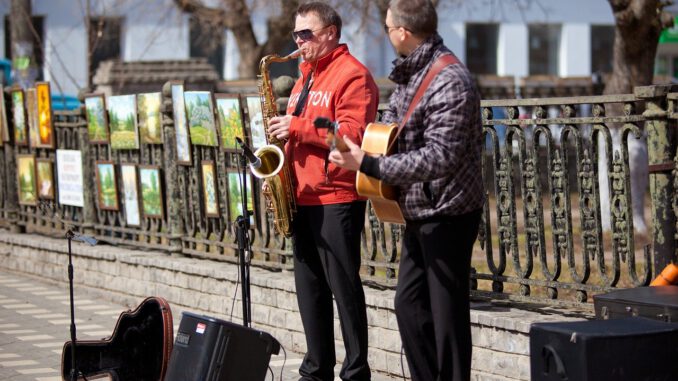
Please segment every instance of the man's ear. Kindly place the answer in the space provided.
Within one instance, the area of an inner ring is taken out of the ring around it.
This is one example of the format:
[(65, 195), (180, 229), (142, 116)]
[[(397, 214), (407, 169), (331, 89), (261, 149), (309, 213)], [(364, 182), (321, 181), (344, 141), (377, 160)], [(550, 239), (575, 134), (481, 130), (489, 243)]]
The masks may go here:
[(331, 35), (331, 39), (334, 40), (338, 40), (337, 35), (337, 29), (336, 25), (331, 25), (330, 27)]

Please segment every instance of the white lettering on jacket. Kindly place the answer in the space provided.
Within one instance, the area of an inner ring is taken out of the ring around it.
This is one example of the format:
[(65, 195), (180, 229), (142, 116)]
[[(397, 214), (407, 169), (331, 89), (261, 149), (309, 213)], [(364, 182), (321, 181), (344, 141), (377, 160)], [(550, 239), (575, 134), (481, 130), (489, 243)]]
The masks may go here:
[[(329, 108), (330, 100), (332, 95), (332, 91), (310, 91), (307, 98), (307, 102), (306, 106), (313, 105), (311, 106)], [(288, 103), (288, 108), (295, 108), (298, 102), (300, 97), (300, 93), (294, 93), (290, 95)]]

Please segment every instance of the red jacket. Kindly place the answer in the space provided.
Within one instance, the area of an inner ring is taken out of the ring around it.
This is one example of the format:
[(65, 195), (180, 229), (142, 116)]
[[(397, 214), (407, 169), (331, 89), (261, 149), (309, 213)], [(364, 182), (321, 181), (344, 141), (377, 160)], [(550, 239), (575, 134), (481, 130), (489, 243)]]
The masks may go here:
[(355, 188), (355, 172), (338, 167), (328, 161), (329, 148), (325, 141), (327, 129), (316, 129), (312, 122), (318, 117), (324, 117), (339, 123), (338, 136), (348, 135), (355, 144), (361, 144), (366, 125), (375, 120), (378, 104), (379, 91), (368, 69), (349, 53), (346, 44), (342, 44), (312, 65), (307, 62), (302, 62), (300, 69), (302, 76), (296, 83), (290, 95), (287, 111), (288, 116), (292, 114), (296, 108), (303, 85), (313, 69), (313, 80), (307, 99), (307, 103), (300, 115), (292, 118), (289, 131), (290, 136), (286, 146), (286, 155), (294, 178), (296, 198), (298, 205), (322, 205), (349, 202), (360, 199)]

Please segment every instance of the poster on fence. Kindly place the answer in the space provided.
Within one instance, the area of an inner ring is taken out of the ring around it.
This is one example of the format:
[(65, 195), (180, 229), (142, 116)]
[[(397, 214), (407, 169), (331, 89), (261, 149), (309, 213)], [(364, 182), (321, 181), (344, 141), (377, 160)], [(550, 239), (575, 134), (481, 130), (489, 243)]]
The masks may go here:
[(64, 205), (68, 205), (80, 207), (84, 207), (83, 186), (82, 155), (79, 150), (57, 150), (57, 179), (59, 199), (59, 204)]

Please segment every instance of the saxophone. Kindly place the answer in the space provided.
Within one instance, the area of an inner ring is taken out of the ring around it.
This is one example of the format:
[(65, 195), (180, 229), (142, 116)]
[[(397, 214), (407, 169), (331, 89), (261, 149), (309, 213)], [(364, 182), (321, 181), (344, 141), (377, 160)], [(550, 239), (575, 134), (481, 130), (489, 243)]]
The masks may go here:
[(293, 216), (296, 211), (296, 205), (294, 191), (292, 187), (291, 175), (284, 156), (284, 143), (268, 133), (268, 123), (270, 119), (278, 114), (273, 93), (272, 83), (269, 76), (268, 67), (273, 62), (285, 62), (299, 57), (301, 50), (297, 50), (282, 58), (276, 54), (264, 56), (260, 62), (260, 70), (258, 86), (263, 116), (263, 123), (267, 145), (259, 148), (253, 153), (261, 160), (261, 165), (257, 168), (251, 167), (252, 174), (264, 181), (262, 193), (266, 201), (267, 211), (272, 211), (274, 218), (274, 228), (281, 235), (289, 238), (292, 234), (292, 222)]

